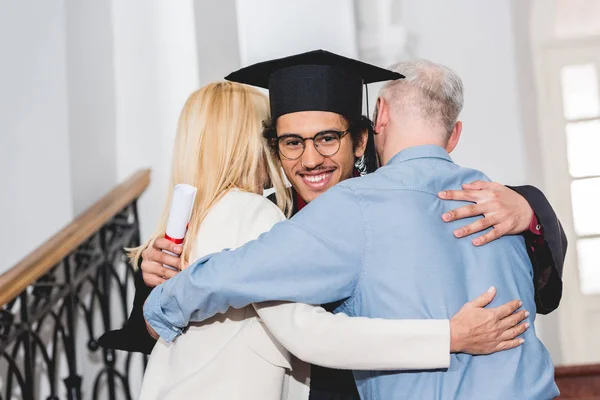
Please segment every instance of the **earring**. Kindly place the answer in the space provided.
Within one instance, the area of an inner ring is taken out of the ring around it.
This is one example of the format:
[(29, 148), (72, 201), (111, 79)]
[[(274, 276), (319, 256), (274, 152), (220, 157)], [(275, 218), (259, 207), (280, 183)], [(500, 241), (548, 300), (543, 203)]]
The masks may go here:
[(367, 174), (366, 167), (366, 162), (364, 153), (361, 157), (356, 159), (354, 165), (357, 171), (359, 172), (360, 176), (363, 176)]

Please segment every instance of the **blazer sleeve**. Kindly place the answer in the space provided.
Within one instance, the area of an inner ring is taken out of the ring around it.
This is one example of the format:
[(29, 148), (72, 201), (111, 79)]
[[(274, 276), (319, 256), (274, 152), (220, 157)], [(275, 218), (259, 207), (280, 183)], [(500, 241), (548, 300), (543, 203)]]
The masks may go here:
[(508, 187), (524, 197), (529, 203), (542, 227), (544, 240), (543, 245), (534, 247), (532, 243), (532, 235), (528, 232), (524, 233), (528, 251), (534, 270), (535, 299), (538, 313), (547, 314), (558, 308), (562, 295), (562, 274), (567, 247), (567, 239), (561, 224), (552, 207), (543, 193), (535, 187), (527, 185), (523, 186)]
[(359, 370), (387, 370), (448, 368), (450, 363), (450, 329), (448, 320), (394, 320), (358, 317), (349, 317), (343, 313), (333, 314), (320, 307), (300, 303), (278, 302), (264, 302), (253, 304), (259, 316), (271, 333), (283, 346), (297, 357), (307, 362), (331, 368)]
[(122, 329), (109, 331), (103, 334), (98, 340), (98, 344), (103, 348), (121, 350), (131, 352), (138, 352), (146, 354), (150, 354), (156, 342), (147, 331), (143, 314), (143, 306), (145, 301), (152, 289), (144, 284), (141, 271), (138, 264), (138, 269), (134, 272), (135, 292), (132, 310)]

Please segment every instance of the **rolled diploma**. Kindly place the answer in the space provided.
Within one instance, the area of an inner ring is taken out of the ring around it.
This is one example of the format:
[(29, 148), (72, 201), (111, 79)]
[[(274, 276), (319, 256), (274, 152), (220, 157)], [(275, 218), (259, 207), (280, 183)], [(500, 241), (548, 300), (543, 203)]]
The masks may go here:
[[(187, 226), (189, 222), (197, 190), (195, 187), (185, 184), (177, 184), (174, 188), (165, 235), (164, 237), (176, 244), (182, 244), (187, 230)], [(178, 257), (178, 255), (163, 249), (163, 252)], [(162, 265), (171, 269), (176, 269), (164, 264)]]

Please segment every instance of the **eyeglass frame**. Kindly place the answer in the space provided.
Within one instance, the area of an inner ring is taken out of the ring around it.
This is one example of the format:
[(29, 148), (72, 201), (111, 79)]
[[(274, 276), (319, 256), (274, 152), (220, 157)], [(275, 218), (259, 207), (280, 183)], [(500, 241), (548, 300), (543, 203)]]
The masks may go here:
[[(306, 140), (313, 140), (313, 146), (320, 155), (324, 157), (331, 157), (338, 153), (341, 146), (341, 139), (345, 136), (352, 131), (349, 129), (341, 131), (331, 129), (318, 132), (312, 137), (305, 138), (298, 134), (285, 134), (271, 139), (276, 145), (277, 151), (279, 155), (288, 160), (294, 161), (299, 159), (304, 153), (306, 149)], [(331, 154), (326, 155), (321, 153), (318, 148), (319, 147), (314, 145), (316, 137), (320, 135), (327, 133), (333, 133), (338, 136), (339, 144), (337, 150)], [(290, 137), (298, 139), (302, 141), (303, 145), (302, 144), (303, 149), (299, 156), (295, 158), (291, 158), (286, 156), (280, 149), (279, 144), (281, 139), (290, 138)]]

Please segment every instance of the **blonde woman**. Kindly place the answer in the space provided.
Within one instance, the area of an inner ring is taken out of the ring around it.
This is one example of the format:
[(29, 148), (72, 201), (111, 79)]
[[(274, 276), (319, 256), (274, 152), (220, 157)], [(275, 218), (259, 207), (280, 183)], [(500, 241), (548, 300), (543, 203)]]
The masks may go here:
[[(174, 342), (169, 344), (160, 339), (152, 351), (142, 386), (141, 399), (227, 399), (294, 400), (308, 398), (308, 365), (293, 356), (308, 362), (333, 368), (350, 369), (431, 369), (448, 367), (450, 349), (448, 320), (394, 320), (350, 318), (342, 314), (333, 315), (321, 308), (304, 304), (272, 302), (234, 309), (200, 323), (191, 324), (186, 332)], [(227, 248), (236, 248), (254, 239), (285, 218), (284, 211), (291, 208), (290, 192), (286, 188), (279, 163), (275, 161), (262, 135), (261, 123), (268, 118), (268, 99), (257, 90), (237, 83), (221, 82), (211, 84), (193, 93), (186, 102), (180, 117), (174, 150), (170, 187), (184, 182), (197, 187), (198, 191), (181, 257), (181, 267), (203, 256)], [(163, 237), (170, 201), (167, 197), (163, 214), (154, 237)], [(261, 195), (267, 182), (275, 188), (277, 206)], [(150, 241), (132, 252), (132, 262), (136, 265), (143, 249), (150, 245)], [(468, 334), (453, 333), (453, 339), (464, 340)]]

